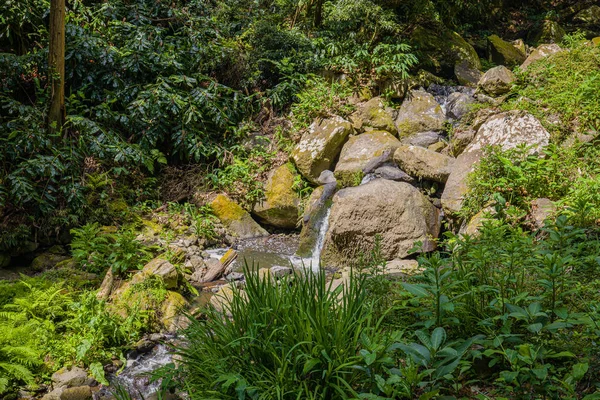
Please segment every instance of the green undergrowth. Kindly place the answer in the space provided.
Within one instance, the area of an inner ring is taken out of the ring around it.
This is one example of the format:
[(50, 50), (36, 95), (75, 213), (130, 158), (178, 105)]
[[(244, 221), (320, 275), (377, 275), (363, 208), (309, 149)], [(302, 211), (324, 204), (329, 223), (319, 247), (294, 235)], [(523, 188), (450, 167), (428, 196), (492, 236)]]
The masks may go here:
[(564, 214), (553, 221), (549, 220), (539, 233), (529, 232), (500, 217), (484, 223), (478, 236), (450, 236), (441, 246), (441, 251), (418, 257), (420, 272), (403, 282), (391, 281), (380, 275), (384, 264), (377, 251), (360, 262), (366, 264), (334, 289), (322, 273), (297, 274), (277, 281), (249, 273), (244, 291), (234, 290), (231, 304), (225, 307), (226, 318), (209, 306), (201, 319), (195, 320), (186, 332), (189, 344), (178, 350), (183, 360), (178, 373), (171, 372), (172, 382), (186, 389), (192, 398), (244, 399), (416, 399), (441, 398), (596, 399), (600, 393), (598, 347), (600, 309), (597, 305), (600, 238), (598, 230), (577, 227)]
[(463, 210), (464, 216), (469, 217), (496, 201), (496, 196), (500, 195), (512, 208), (510, 212), (517, 216), (522, 216), (531, 209), (531, 201), (538, 198), (548, 198), (556, 202), (559, 208), (570, 217), (577, 225), (584, 226), (597, 224), (600, 217), (600, 196), (598, 195), (600, 187), (600, 153), (596, 142), (567, 146), (550, 145), (540, 155), (528, 155), (528, 149), (524, 147), (503, 151), (497, 148), (490, 148), (470, 176), (468, 181), (469, 189)]
[(146, 317), (132, 309), (127, 317), (121, 317), (108, 311), (105, 303), (97, 299), (94, 291), (79, 289), (64, 278), (59, 281), (53, 281), (44, 277), (38, 278), (24, 278), (21, 282), (0, 284), (0, 384), (0, 395), (7, 399), (17, 398), (13, 391), (18, 387), (24, 385), (32, 389), (38, 388), (40, 384), (48, 382), (51, 374), (60, 368), (75, 365), (87, 367), (98, 381), (105, 383), (103, 366), (114, 357), (123, 359), (123, 351), (138, 340), (147, 328)]
[(567, 48), (563, 51), (531, 64), (526, 71), (517, 73), (518, 80), (509, 100), (503, 107), (507, 109), (522, 109), (530, 112), (541, 120), (545, 127), (549, 129), (555, 141), (563, 140), (574, 132), (585, 133), (600, 130), (600, 116), (598, 112), (600, 108), (600, 46), (596, 46), (585, 40), (582, 35), (566, 36), (564, 46)]

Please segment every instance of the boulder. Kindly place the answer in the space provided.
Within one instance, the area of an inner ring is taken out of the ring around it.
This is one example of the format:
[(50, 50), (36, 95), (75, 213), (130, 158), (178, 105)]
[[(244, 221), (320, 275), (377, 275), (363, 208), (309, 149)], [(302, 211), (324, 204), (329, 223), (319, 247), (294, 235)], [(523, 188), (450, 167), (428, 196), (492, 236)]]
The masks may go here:
[(435, 143), (439, 142), (442, 138), (439, 132), (428, 131), (426, 132), (421, 132), (414, 135), (406, 138), (402, 140), (402, 143), (417, 146), (424, 147), (426, 148)]
[(300, 198), (298, 194), (294, 189), (295, 180), (297, 176), (292, 165), (288, 164), (284, 164), (269, 173), (267, 182), (265, 186), (265, 199), (254, 207), (253, 212), (260, 221), (269, 225), (284, 228), (292, 229), (296, 227), (298, 220)]
[(481, 62), (474, 48), (457, 33), (450, 30), (442, 26), (438, 27), (434, 30), (418, 26), (413, 32), (411, 39), (414, 47), (419, 51), (424, 54), (425, 58), (423, 63), (425, 68), (430, 69), (435, 73), (443, 73), (449, 76), (454, 72), (455, 65), (464, 63), (469, 66), (475, 69), (481, 69)]
[(340, 117), (333, 117), (319, 122), (314, 122), (309, 128), (308, 132), (303, 135), (300, 141), (292, 153), (291, 156), (299, 172), (308, 180), (313, 183), (317, 183), (317, 179), (323, 171), (331, 169), (349, 135), (353, 132), (352, 124)]
[(81, 386), (87, 386), (92, 385), (96, 382), (93, 378), (89, 377), (87, 372), (83, 369), (79, 367), (73, 367), (70, 369), (62, 368), (54, 373), (51, 378), (54, 387), (63, 387), (67, 388)]
[(495, 64), (508, 66), (510, 67), (522, 64), (525, 60), (525, 55), (510, 43), (503, 40), (498, 35), (492, 35), (488, 37), (488, 46), (490, 57), (490, 61), (494, 62)]
[(381, 130), (396, 134), (397, 132), (393, 116), (393, 111), (385, 106), (381, 98), (380, 97), (376, 97), (359, 106), (358, 112), (353, 114), (352, 118), (354, 125), (359, 131), (376, 130)]
[(366, 255), (374, 249), (376, 235), (380, 236), (381, 255), (387, 260), (406, 257), (417, 241), (422, 241), (424, 251), (435, 250), (436, 244), (434, 239), (438, 236), (441, 222), (439, 212), (419, 190), (407, 183), (377, 179), (366, 184), (356, 187), (341, 190), (334, 197), (327, 231), (321, 256), (321, 266), (334, 267), (353, 265), (364, 253)]
[(483, 74), (479, 69), (472, 67), (467, 61), (463, 61), (456, 64), (454, 68), (454, 74), (459, 84), (464, 86), (468, 86), (475, 87)]
[(448, 96), (446, 107), (446, 113), (447, 117), (456, 120), (460, 119), (471, 110), (471, 106), (477, 101), (472, 97), (467, 94), (458, 92), (454, 92)]
[(492, 207), (486, 207), (473, 216), (469, 221), (469, 222), (462, 226), (459, 232), (461, 236), (462, 235), (467, 235), (473, 237), (478, 236), (483, 223), (491, 218), (495, 212)]
[(162, 258), (159, 257), (152, 260), (145, 265), (142, 270), (135, 274), (131, 279), (130, 284), (133, 285), (141, 283), (150, 277), (155, 276), (161, 278), (167, 289), (172, 289), (178, 287), (178, 272), (174, 265)]
[(451, 138), (449, 149), (447, 150), (448, 154), (454, 157), (458, 157), (462, 153), (475, 137), (476, 131), (472, 129), (458, 129), (460, 130), (455, 130)]
[(300, 257), (311, 257), (313, 249), (317, 239), (320, 227), (328, 206), (325, 202), (320, 201), (325, 189), (325, 186), (319, 186), (313, 191), (306, 204), (305, 209), (305, 214), (303, 220), (303, 226), (300, 235), (297, 253)]
[(443, 109), (431, 94), (421, 90), (415, 90), (410, 92), (409, 96), (402, 104), (398, 112), (396, 123), (400, 138), (405, 138), (420, 132), (429, 131), (439, 131), (443, 130), (446, 119)]
[(67, 260), (69, 257), (62, 255), (49, 252), (45, 252), (37, 256), (32, 262), (30, 266), (31, 269), (37, 272), (41, 272), (54, 267), (61, 262)]
[(234, 297), (236, 291), (243, 299), (247, 299), (247, 295), (245, 291), (236, 288), (236, 283), (232, 282), (222, 286), (219, 290), (215, 295), (211, 297), (210, 301), (210, 305), (218, 312), (227, 316), (231, 316), (229, 309), (230, 304)]
[(556, 211), (557, 209), (554, 203), (550, 199), (544, 198), (539, 198), (531, 201), (531, 211), (529, 215), (529, 219), (535, 229), (539, 229), (543, 227), (546, 220), (552, 216)]
[(536, 46), (541, 44), (548, 43), (557, 43), (561, 42), (566, 33), (564, 29), (556, 21), (550, 20), (544, 20), (535, 26), (529, 33), (527, 37), (528, 42)]
[(464, 197), (467, 192), (467, 176), (481, 159), (485, 147), (496, 145), (505, 150), (524, 144), (531, 146), (529, 152), (534, 153), (539, 151), (548, 144), (550, 135), (536, 118), (530, 114), (517, 111), (511, 111), (490, 116), (478, 130), (473, 140), (461, 154), (456, 159), (452, 172), (448, 178), (441, 199), (442, 205), (446, 214), (450, 216), (457, 216), (461, 208)]
[(402, 278), (408, 276), (415, 275), (420, 270), (418, 261), (414, 260), (406, 259), (394, 259), (394, 260), (387, 262), (383, 271), (383, 274), (391, 278)]
[(189, 322), (182, 312), (188, 304), (188, 303), (182, 295), (173, 291), (168, 291), (166, 299), (163, 302), (161, 306), (160, 318), (159, 323), (164, 330), (168, 332), (175, 332), (180, 329), (186, 328)]
[(388, 180), (401, 182), (405, 182), (409, 183), (414, 182), (413, 178), (405, 172), (400, 169), (396, 166), (390, 165), (384, 165), (374, 170), (373, 175), (374, 179), (380, 178)]
[(521, 66), (520, 69), (525, 70), (533, 63), (540, 60), (545, 58), (551, 55), (562, 51), (561, 47), (556, 44), (542, 44), (535, 49), (529, 56)]
[(85, 400), (92, 399), (92, 392), (90, 386), (77, 386), (79, 387), (65, 388), (60, 395), (60, 400)]
[(523, 56), (527, 57), (527, 47), (525, 43), (522, 39), (517, 39), (511, 42), (511, 43), (515, 48), (521, 52)]
[(385, 153), (391, 155), (402, 143), (390, 133), (385, 131), (369, 131), (364, 133), (350, 138), (344, 146), (341, 152), (339, 161), (336, 166), (334, 173), (335, 177), (342, 186), (355, 186), (356, 180), (359, 184), (363, 176), (363, 170), (371, 160), (381, 156)]
[(586, 25), (593, 25), (600, 26), (600, 6), (596, 5), (592, 5), (592, 6), (577, 13), (573, 19), (574, 22)]
[(498, 96), (509, 92), (516, 79), (513, 73), (507, 68), (503, 66), (498, 66), (493, 68), (492, 68), (485, 73), (478, 84), (479, 87), (485, 92), (493, 96)]
[(443, 183), (447, 180), (452, 170), (454, 159), (445, 155), (421, 147), (409, 145), (403, 145), (398, 148), (394, 154), (394, 160), (402, 170), (412, 176), (427, 180)]
[(225, 195), (219, 193), (210, 204), (214, 213), (228, 230), (232, 234), (240, 239), (244, 239), (258, 237), (267, 236), (268, 232), (252, 219), (249, 213), (240, 206)]

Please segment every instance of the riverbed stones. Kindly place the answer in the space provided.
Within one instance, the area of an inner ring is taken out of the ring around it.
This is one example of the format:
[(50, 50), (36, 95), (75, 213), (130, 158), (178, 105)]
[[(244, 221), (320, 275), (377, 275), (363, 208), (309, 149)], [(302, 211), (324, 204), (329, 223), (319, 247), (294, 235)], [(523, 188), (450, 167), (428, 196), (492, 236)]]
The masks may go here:
[(218, 194), (210, 204), (214, 213), (219, 219), (231, 234), (241, 239), (245, 239), (257, 237), (267, 236), (268, 232), (252, 219), (249, 213), (227, 196), (223, 194)]
[(394, 122), (393, 113), (391, 109), (385, 107), (385, 105), (380, 97), (376, 97), (360, 105), (358, 111), (351, 117), (357, 130), (362, 131), (374, 130), (379, 131), (379, 130), (386, 131), (393, 134), (397, 133), (396, 127)]
[(507, 68), (503, 66), (497, 66), (487, 71), (482, 77), (478, 84), (479, 88), (491, 96), (498, 96), (509, 92), (516, 78), (512, 72)]
[(550, 135), (538, 120), (533, 115), (518, 111), (510, 111), (490, 116), (478, 130), (473, 140), (461, 154), (456, 159), (452, 172), (448, 178), (441, 199), (442, 205), (446, 214), (452, 217), (457, 215), (461, 208), (464, 197), (467, 192), (467, 178), (469, 174), (480, 160), (486, 147), (496, 145), (505, 150), (513, 148), (523, 144), (528, 145), (530, 153), (538, 152), (549, 143)]
[(398, 148), (394, 154), (394, 160), (402, 170), (412, 176), (423, 179), (443, 183), (448, 179), (453, 167), (454, 159), (446, 155), (435, 152), (421, 147), (409, 145), (403, 145)]
[(322, 171), (331, 169), (349, 135), (354, 131), (352, 124), (348, 121), (338, 116), (319, 121), (315, 121), (309, 128), (293, 151), (291, 157), (299, 172), (309, 181), (316, 184), (318, 178)]
[(488, 48), (490, 56), (490, 60), (496, 64), (511, 67), (522, 64), (525, 60), (525, 55), (509, 42), (502, 40), (498, 35), (492, 35), (488, 37)]
[(533, 63), (543, 59), (551, 55), (561, 52), (563, 49), (559, 45), (555, 44), (542, 44), (532, 51), (530, 55), (520, 67), (521, 70), (525, 70)]
[(273, 226), (283, 228), (292, 229), (296, 227), (298, 220), (300, 198), (298, 194), (293, 188), (297, 175), (292, 164), (285, 164), (276, 168), (270, 172), (265, 187), (265, 199), (254, 206), (253, 212), (260, 222)]
[(390, 156), (402, 143), (390, 133), (385, 131), (369, 131), (364, 133), (350, 138), (343, 148), (341, 152), (339, 161), (336, 166), (334, 173), (336, 179), (344, 186), (351, 186), (361, 181), (364, 169), (370, 161), (381, 156), (386, 152)]
[(398, 112), (396, 120), (396, 124), (400, 138), (404, 138), (409, 137), (417, 133), (427, 131), (442, 131), (446, 120), (444, 112), (440, 104), (435, 99), (433, 95), (422, 90), (413, 90), (402, 104)]
[(406, 257), (417, 241), (422, 241), (424, 251), (435, 250), (435, 241), (440, 229), (440, 219), (439, 212), (419, 190), (407, 183), (377, 179), (366, 184), (356, 187), (341, 190), (334, 197), (329, 220), (329, 226), (325, 239), (321, 260), (322, 266), (333, 267), (346, 266), (358, 260), (362, 254), (367, 254), (374, 248), (376, 235), (381, 238), (381, 254), (387, 260)]

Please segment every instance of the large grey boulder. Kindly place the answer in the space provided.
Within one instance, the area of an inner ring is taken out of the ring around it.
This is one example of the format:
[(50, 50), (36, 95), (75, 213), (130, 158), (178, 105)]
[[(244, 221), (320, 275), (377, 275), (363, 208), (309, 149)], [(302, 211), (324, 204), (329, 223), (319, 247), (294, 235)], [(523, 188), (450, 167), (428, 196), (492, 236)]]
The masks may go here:
[(431, 150), (416, 146), (408, 145), (403, 145), (398, 148), (394, 154), (394, 160), (402, 170), (406, 172), (412, 176), (441, 183), (445, 183), (452, 170), (455, 160), (449, 156), (438, 153)]
[(317, 179), (323, 170), (331, 170), (333, 165), (349, 135), (354, 131), (352, 124), (348, 121), (338, 116), (317, 122), (316, 120), (309, 128), (308, 132), (303, 135), (300, 141), (292, 153), (291, 156), (299, 172), (308, 180), (313, 183), (317, 183)]
[(381, 254), (387, 260), (406, 257), (417, 241), (422, 241), (424, 251), (434, 250), (436, 246), (435, 239), (439, 235), (440, 225), (440, 217), (438, 209), (417, 189), (408, 183), (390, 181), (383, 179), (377, 179), (366, 184), (356, 187), (341, 190), (334, 196), (329, 221), (329, 227), (325, 237), (324, 247), (321, 256), (321, 265), (329, 267), (347, 266), (358, 260), (362, 254), (366, 255), (374, 249), (376, 235), (380, 235)]
[(369, 131), (364, 133), (350, 138), (344, 146), (341, 152), (340, 157), (335, 169), (334, 174), (337, 180), (344, 186), (349, 186), (353, 180), (358, 180), (359, 184), (362, 177), (363, 171), (369, 162), (374, 159), (382, 156), (386, 153), (390, 155), (401, 145), (400, 141), (390, 133), (385, 131)]
[(292, 229), (296, 227), (299, 216), (300, 197), (293, 187), (298, 176), (295, 172), (293, 166), (289, 164), (284, 164), (269, 172), (267, 181), (265, 185), (265, 198), (254, 206), (253, 212), (260, 222), (276, 227)]
[(485, 73), (478, 84), (479, 88), (490, 95), (494, 96), (498, 96), (509, 92), (516, 79), (513, 73), (507, 68), (503, 66), (498, 66), (493, 68), (492, 68)]
[(408, 137), (420, 132), (429, 131), (442, 131), (446, 120), (444, 112), (441, 106), (430, 93), (420, 90), (413, 90), (400, 107), (396, 120), (396, 124), (400, 138)]
[(409, 137), (402, 140), (402, 143), (417, 146), (424, 147), (426, 148), (440, 141), (442, 137), (439, 132), (428, 131), (426, 132), (421, 132)]
[(479, 129), (473, 140), (461, 154), (456, 159), (452, 172), (448, 178), (441, 199), (443, 208), (447, 215), (456, 216), (461, 209), (464, 198), (468, 191), (467, 182), (468, 173), (472, 172), (484, 153), (484, 149), (489, 146), (498, 146), (504, 150), (511, 149), (523, 144), (530, 146), (530, 153), (538, 152), (548, 145), (550, 135), (538, 120), (533, 115), (517, 111), (511, 111), (491, 116)]
[(554, 54), (561, 52), (563, 49), (559, 45), (555, 44), (542, 44), (535, 49), (528, 57), (525, 61), (520, 67), (521, 70), (525, 70), (533, 63)]

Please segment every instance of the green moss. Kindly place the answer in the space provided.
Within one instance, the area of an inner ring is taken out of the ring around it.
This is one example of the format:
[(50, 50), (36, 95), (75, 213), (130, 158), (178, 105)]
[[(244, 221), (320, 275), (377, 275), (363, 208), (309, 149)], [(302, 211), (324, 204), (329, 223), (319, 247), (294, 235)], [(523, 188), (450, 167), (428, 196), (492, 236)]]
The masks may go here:
[(498, 65), (504, 65), (510, 67), (518, 65), (525, 61), (525, 55), (520, 52), (517, 48), (510, 43), (503, 40), (498, 35), (490, 35), (488, 39), (490, 46), (490, 53), (491, 61)]
[(236, 221), (240, 220), (245, 216), (247, 212), (243, 208), (223, 194), (219, 194), (211, 203), (211, 206), (215, 215), (223, 222), (226, 223), (229, 221)]

